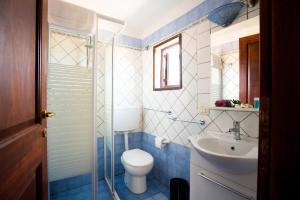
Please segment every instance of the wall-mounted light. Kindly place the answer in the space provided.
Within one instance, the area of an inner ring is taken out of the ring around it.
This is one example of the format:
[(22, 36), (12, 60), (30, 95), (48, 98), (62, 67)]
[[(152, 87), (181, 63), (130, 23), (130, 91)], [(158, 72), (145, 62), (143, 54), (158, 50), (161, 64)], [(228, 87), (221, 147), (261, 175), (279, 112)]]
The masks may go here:
[(258, 0), (246, 0), (246, 2), (249, 8), (250, 7), (254, 7), (256, 5), (257, 1)]

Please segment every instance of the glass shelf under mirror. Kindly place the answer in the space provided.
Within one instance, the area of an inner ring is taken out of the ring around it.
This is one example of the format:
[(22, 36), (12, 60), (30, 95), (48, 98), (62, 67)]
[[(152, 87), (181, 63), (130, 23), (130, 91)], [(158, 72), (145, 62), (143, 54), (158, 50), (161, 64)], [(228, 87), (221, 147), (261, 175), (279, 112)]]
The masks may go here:
[(257, 108), (242, 108), (226, 107), (211, 107), (208, 109), (213, 110), (217, 110), (226, 111), (230, 111), (245, 112), (259, 112), (259, 109)]

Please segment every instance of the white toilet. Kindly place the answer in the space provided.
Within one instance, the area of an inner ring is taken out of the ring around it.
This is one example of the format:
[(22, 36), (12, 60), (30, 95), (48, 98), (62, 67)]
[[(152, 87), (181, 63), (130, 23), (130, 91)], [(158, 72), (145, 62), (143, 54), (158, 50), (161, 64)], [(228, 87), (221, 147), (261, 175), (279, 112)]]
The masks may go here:
[(119, 131), (124, 132), (125, 150), (121, 157), (121, 162), (125, 169), (125, 174), (124, 181), (129, 190), (134, 193), (138, 194), (143, 193), (147, 190), (146, 175), (150, 172), (153, 167), (154, 161), (152, 155), (140, 149), (135, 149), (129, 150), (128, 145), (128, 135), (127, 131), (133, 130), (139, 128), (139, 123), (141, 115), (140, 108), (132, 107), (125, 108), (114, 108), (114, 131)]
[(131, 149), (133, 150), (128, 150), (123, 153), (121, 159), (121, 161), (125, 169), (125, 176), (124, 180), (127, 187), (134, 193), (139, 194), (145, 192), (147, 189), (146, 179), (146, 175), (150, 172), (153, 167), (154, 160), (151, 154), (139, 149)]

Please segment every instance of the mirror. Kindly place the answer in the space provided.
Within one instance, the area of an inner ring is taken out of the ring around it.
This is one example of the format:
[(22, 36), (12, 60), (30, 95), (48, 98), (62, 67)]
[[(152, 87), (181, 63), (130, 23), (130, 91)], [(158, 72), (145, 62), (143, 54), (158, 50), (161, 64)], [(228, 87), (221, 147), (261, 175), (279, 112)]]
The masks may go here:
[(250, 107), (258, 108), (260, 87), (259, 74), (259, 16), (247, 20), (227, 27), (211, 34), (211, 104), (216, 106), (225, 107), (229, 107), (226, 100), (230, 100), (233, 106), (240, 106), (240, 104)]

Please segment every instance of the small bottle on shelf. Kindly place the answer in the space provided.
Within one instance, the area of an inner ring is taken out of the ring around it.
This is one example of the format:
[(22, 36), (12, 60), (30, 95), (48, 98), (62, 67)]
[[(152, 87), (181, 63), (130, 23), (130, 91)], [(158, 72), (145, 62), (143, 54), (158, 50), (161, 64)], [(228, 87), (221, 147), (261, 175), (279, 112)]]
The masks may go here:
[(260, 105), (260, 102), (259, 97), (254, 97), (253, 108), (258, 109)]

